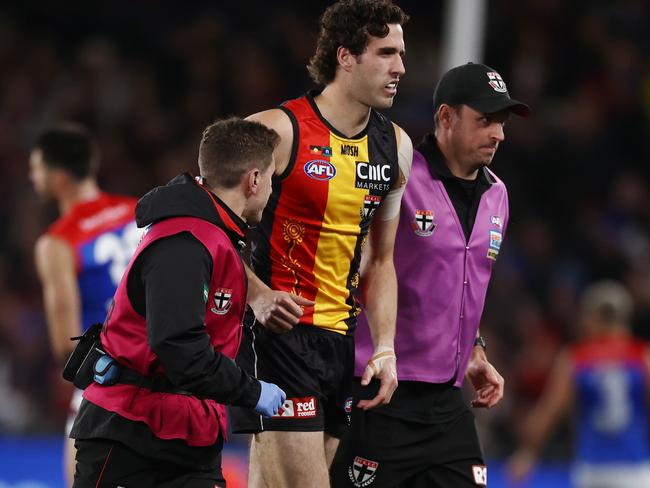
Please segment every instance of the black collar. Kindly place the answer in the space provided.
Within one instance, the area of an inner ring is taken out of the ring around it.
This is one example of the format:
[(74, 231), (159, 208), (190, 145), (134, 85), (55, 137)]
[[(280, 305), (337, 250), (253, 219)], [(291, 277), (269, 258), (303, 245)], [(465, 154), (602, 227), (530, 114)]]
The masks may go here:
[(233, 211), (214, 193), (210, 191), (211, 195), (215, 198), (218, 206), (229, 216), (232, 221), (233, 226), (227, 222), (223, 222), (228, 226), (228, 230), (231, 230), (238, 234), (246, 235), (245, 234), (249, 228), (248, 224), (238, 215)]
[(246, 233), (249, 228), (248, 224), (214, 193), (205, 186), (189, 175), (194, 183), (210, 197), (211, 203), (216, 213), (214, 216), (213, 222), (224, 230), (236, 248), (243, 248), (245, 245), (245, 239)]
[(219, 219), (222, 224), (220, 226), (226, 233), (235, 247), (241, 251), (246, 245), (246, 233), (249, 228), (248, 224), (239, 216), (228, 207), (217, 195), (210, 191), (210, 195), (215, 199)]

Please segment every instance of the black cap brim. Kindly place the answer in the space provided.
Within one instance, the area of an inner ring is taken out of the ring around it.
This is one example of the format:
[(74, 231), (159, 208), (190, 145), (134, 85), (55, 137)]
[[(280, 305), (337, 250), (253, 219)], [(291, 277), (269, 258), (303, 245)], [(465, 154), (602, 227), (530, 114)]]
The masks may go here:
[(509, 98), (489, 98), (491, 99), (486, 99), (469, 102), (465, 104), (484, 114), (491, 114), (502, 111), (506, 109), (513, 113), (522, 117), (527, 117), (531, 114), (531, 110), (529, 106), (517, 100)]

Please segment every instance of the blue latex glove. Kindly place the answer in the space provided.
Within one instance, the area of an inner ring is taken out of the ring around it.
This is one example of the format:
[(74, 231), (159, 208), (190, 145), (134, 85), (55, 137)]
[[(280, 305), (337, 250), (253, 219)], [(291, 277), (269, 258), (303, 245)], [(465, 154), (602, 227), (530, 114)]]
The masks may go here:
[(261, 387), (260, 397), (255, 408), (256, 412), (266, 417), (270, 417), (276, 415), (286, 400), (286, 393), (276, 385), (259, 380)]

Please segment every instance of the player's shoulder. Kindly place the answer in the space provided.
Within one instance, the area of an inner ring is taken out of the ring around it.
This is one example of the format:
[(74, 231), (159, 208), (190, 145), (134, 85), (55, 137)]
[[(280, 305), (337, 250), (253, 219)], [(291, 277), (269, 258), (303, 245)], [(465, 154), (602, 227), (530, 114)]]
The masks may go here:
[(61, 263), (69, 261), (73, 253), (70, 243), (61, 236), (45, 233), (38, 238), (35, 244), (34, 253), (37, 267), (40, 271), (52, 264)]
[(36, 252), (43, 255), (49, 255), (56, 252), (68, 247), (68, 245), (65, 240), (61, 239), (59, 236), (48, 233), (44, 233), (36, 241), (35, 246)]
[(407, 147), (413, 148), (412, 140), (405, 130), (400, 126), (394, 122), (390, 121), (394, 130), (398, 146)]
[(276, 131), (283, 139), (287, 136), (293, 136), (293, 129), (292, 122), (289, 115), (285, 111), (280, 108), (273, 108), (255, 113), (245, 118), (248, 120), (258, 122)]
[(274, 108), (250, 115), (246, 119), (260, 123), (277, 132), (280, 138), (280, 142), (275, 151), (276, 174), (283, 174), (289, 163), (294, 143), (294, 126), (295, 120), (291, 119), (289, 114), (280, 108)]
[(51, 224), (43, 235), (42, 238), (48, 237), (55, 238), (60, 240), (69, 241), (77, 226), (78, 217), (75, 213), (71, 212), (58, 218)]
[(137, 201), (134, 197), (112, 194), (102, 193), (97, 198), (77, 204), (70, 212), (53, 223), (46, 233), (64, 240), (73, 246), (92, 238), (102, 233), (120, 226), (127, 225), (134, 220), (134, 214)]

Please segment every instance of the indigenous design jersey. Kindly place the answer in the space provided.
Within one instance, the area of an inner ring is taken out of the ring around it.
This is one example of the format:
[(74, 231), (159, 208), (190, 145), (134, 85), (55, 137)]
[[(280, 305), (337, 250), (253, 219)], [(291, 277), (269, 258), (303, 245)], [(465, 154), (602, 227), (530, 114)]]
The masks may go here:
[(291, 159), (285, 172), (273, 180), (273, 192), (265, 209), (252, 255), (255, 272), (270, 288), (291, 292), (315, 301), (315, 306), (306, 308), (301, 322), (345, 334), (352, 334), (359, 309), (354, 297), (359, 283), (358, 271), (361, 252), (373, 215), (399, 176), (395, 130), (393, 123), (372, 109), (367, 127), (354, 138), (345, 138), (321, 116), (311, 94), (286, 102), (281, 108), (292, 120), (294, 137)]
[(624, 463), (645, 461), (649, 459), (646, 403), (647, 393), (647, 378), (644, 365), (645, 343), (628, 338), (602, 337), (587, 341), (573, 347), (571, 354), (579, 408), (578, 432), (576, 457), (580, 461), (590, 463)]
[(82, 325), (84, 331), (94, 323), (104, 321), (109, 306), (124, 271), (141, 237), (142, 230), (137, 228), (134, 218), (135, 198), (100, 193), (99, 197), (93, 200), (82, 202), (73, 207), (69, 213), (59, 219), (48, 229), (47, 234), (64, 240), (71, 247), (75, 257), (75, 264), (81, 301)]

